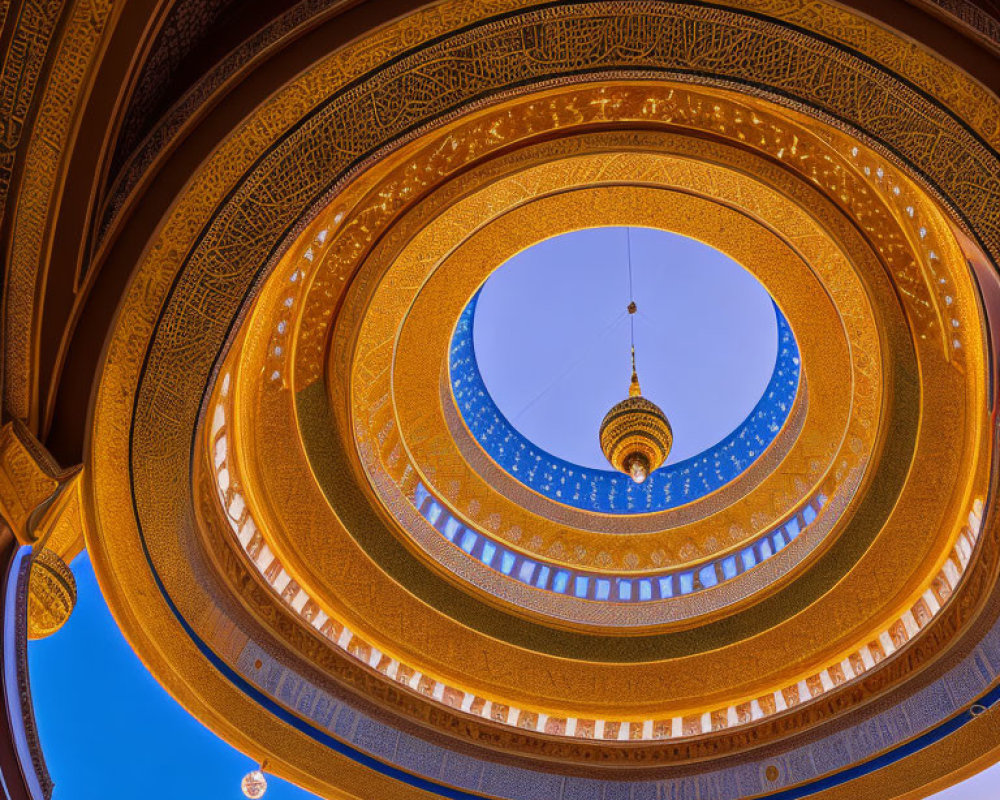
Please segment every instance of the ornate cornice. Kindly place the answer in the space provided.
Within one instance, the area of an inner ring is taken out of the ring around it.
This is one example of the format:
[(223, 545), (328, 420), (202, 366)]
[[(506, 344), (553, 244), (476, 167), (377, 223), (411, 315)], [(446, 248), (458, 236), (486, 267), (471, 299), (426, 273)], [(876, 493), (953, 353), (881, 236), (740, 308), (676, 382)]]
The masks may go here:
[(90, 87), (88, 81), (101, 40), (112, 13), (113, 3), (109, 0), (73, 3), (66, 11), (65, 27), (54, 54), (45, 85), (39, 95), (37, 112), (25, 145), (18, 200), (8, 231), (10, 250), (5, 266), (5, 291), (3, 305), (3, 406), (6, 414), (24, 421), (35, 430), (38, 424), (37, 367), (38, 333), (40, 322), (40, 283), (44, 285), (49, 239), (54, 221), (53, 212), (63, 191), (67, 148), (72, 140), (72, 124), (81, 112), (80, 102)]
[[(211, 596), (221, 578), (202, 557), (192, 514), (191, 446), (222, 359), (253, 299), (284, 290), (295, 273), (273, 272), (284, 282), (265, 282), (286, 243), (366, 162), (388, 158), (401, 143), (494, 99), (499, 85), (533, 79), (544, 85), (580, 63), (581, 46), (591, 60), (610, 62), (622, 80), (692, 79), (720, 92), (737, 88), (806, 113), (823, 137), (859, 136), (859, 151), (849, 170), (870, 194), (887, 171), (900, 170), (902, 186), (920, 188), (949, 207), (985, 247), (997, 246), (996, 221), (990, 215), (1000, 178), (989, 142), (976, 133), (985, 119), (978, 107), (942, 109), (930, 96), (827, 40), (809, 37), (778, 9), (781, 20), (705, 7), (629, 4), (627, 19), (615, 3), (585, 3), (506, 14), (443, 38), (435, 24), (408, 29), (409, 54), (395, 61), (378, 51), (383, 72), (348, 81), (342, 64), (324, 63), (272, 99), (211, 157), (174, 206), (137, 270), (110, 343), (97, 399), (87, 482), (90, 544), (116, 614), (153, 667), (209, 724), (318, 791), (341, 787), (358, 793), (376, 774), (455, 797), (496, 792), (496, 785), (439, 769), (428, 785), (406, 754), (382, 753), (379, 735), (359, 744), (360, 721), (339, 709), (333, 719), (310, 678), (260, 652), (251, 630), (234, 631), (217, 612)], [(922, 646), (925, 630), (943, 648), (972, 621), (989, 586), (989, 560), (972, 551), (961, 526), (983, 485), (989, 442), (984, 438), (982, 332), (963, 271), (945, 274), (919, 243), (948, 229), (942, 212), (931, 226), (902, 234), (921, 266), (898, 281), (921, 371), (896, 370), (890, 401), (919, 385), (921, 400), (894, 408), (905, 422), (942, 425), (940, 436), (916, 440), (920, 467), (905, 475), (895, 532), (839, 552), (857, 554), (855, 607), (863, 605), (889, 627), (850, 614), (826, 614), (827, 640), (854, 624), (876, 638), (863, 644), (874, 663), (877, 649), (898, 651), (867, 674), (800, 707), (816, 721), (842, 713), (851, 699), (866, 703), (939, 656), (942, 650)], [(296, 613), (301, 593), (288, 589), (325, 581), (350, 624), (347, 648), (357, 632), (440, 665), (460, 650), (427, 635), (424, 618), (458, 629), (445, 606), (424, 608), (406, 589), (413, 575), (378, 576), (378, 564), (349, 537), (375, 534), (385, 519), (346, 448), (339, 481), (355, 484), (337, 511), (339, 527), (329, 541), (349, 556), (313, 575), (290, 574), (280, 594)], [(692, 768), (690, 780), (757, 794), (854, 766), (836, 750), (823, 762), (787, 757), (772, 779), (769, 765), (748, 758), (735, 772), (713, 772), (711, 761)], [(921, 628), (914, 607), (938, 569), (958, 571), (966, 568), (969, 602), (936, 598), (939, 613)], [(545, 654), (541, 643), (513, 659), (486, 659), (482, 672), (517, 688), (512, 703), (528, 695), (523, 684), (545, 685), (530, 673)], [(817, 624), (781, 644), (770, 629), (760, 634), (763, 657), (793, 662), (801, 645), (818, 637)], [(278, 373), (272, 410), (304, 420), (307, 387), (293, 405), (294, 373)], [(317, 648), (329, 645), (270, 599), (260, 611), (285, 631), (300, 630)], [(308, 530), (332, 500), (299, 481), (300, 496), (317, 498), (289, 530)], [(714, 709), (704, 707), (686, 754), (710, 751)], [(797, 711), (773, 720), (784, 754), (794, 753)], [(528, 629), (525, 620), (481, 605), (469, 620), (502, 619), (512, 633)], [(892, 64), (927, 55), (898, 44), (883, 55)], [(254, 524), (271, 534), (279, 509), (259, 502), (266, 516)], [(462, 643), (465, 656), (501, 647), (506, 634), (471, 648)], [(806, 177), (822, 190), (842, 180), (818, 170)], [(545, 792), (573, 792), (583, 784), (566, 779)], [(885, 33), (854, 17), (851, 24), (876, 38)], [(811, 574), (836, 583), (832, 561)], [(902, 253), (882, 239), (884, 264)], [(443, 751), (414, 745), (434, 765)], [(597, 675), (600, 665), (579, 657), (579, 669)], [(534, 638), (569, 641), (569, 634), (545, 631)], [(296, 702), (278, 694), (278, 686), (296, 686)], [(255, 347), (268, 348), (269, 332), (259, 328)], [(904, 528), (912, 533), (909, 547), (895, 547)], [(364, 675), (379, 670), (369, 650)], [(243, 520), (233, 497), (225, 512)], [(296, 306), (296, 291), (274, 299)], [(912, 496), (937, 499), (929, 505), (911, 504)], [(896, 621), (910, 637), (894, 641)], [(410, 689), (432, 688), (411, 675)], [(804, 581), (788, 588), (802, 600)], [(881, 519), (869, 512), (867, 524), (880, 528)], [(359, 778), (358, 762), (374, 771)], [(872, 235), (871, 217), (858, 224)], [(882, 750), (902, 744), (886, 738)], [(370, 530), (351, 530), (360, 519)]]

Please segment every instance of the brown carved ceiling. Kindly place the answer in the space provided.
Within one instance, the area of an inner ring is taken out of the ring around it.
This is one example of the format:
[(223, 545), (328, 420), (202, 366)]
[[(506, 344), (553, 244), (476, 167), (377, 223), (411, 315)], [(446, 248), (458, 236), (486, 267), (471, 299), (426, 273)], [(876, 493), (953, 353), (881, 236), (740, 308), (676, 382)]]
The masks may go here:
[(296, 4), (299, 0), (273, 0), (267, 3), (241, 2), (234, 0), (179, 0), (167, 15), (136, 82), (130, 104), (125, 114), (111, 165), (111, 176), (115, 175), (136, 147), (173, 104), (227, 54), (258, 30)]

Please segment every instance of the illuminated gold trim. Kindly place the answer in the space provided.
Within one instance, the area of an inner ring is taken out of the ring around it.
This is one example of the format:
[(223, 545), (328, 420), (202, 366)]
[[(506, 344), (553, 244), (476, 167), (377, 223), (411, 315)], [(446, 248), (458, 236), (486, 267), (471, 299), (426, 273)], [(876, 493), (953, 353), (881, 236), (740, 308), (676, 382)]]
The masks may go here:
[[(112, 335), (97, 397), (87, 482), (89, 540), (98, 573), (118, 620), (155, 674), (212, 728), (254, 753), (267, 757), (275, 770), (317, 791), (335, 795), (344, 786), (363, 796), (417, 795), (338, 756), (266, 714), (213, 671), (171, 615), (146, 564), (138, 536), (136, 513), (142, 519), (146, 543), (167, 589), (192, 627), (222, 649), (230, 629), (193, 568), (177, 534), (190, 519), (187, 472), (197, 398), (212, 365), (219, 343), (243, 298), (240, 281), (259, 264), (257, 248), (225, 248), (226, 224), (215, 225), (212, 236), (200, 237), (203, 227), (224, 202), (238, 220), (236, 208), (254, 191), (228, 193), (263, 149), (317, 98), (308, 91), (280, 93), (230, 142), (219, 148), (177, 201), (136, 271)], [(870, 591), (863, 602), (884, 609), (909, 600), (916, 581), (904, 577), (934, 574), (923, 568), (949, 550), (941, 542), (952, 534), (945, 521), (959, 519), (984, 478), (981, 466), (985, 458), (981, 331), (966, 278), (957, 281), (958, 310), (965, 360), (947, 363), (930, 357), (921, 362), (921, 379), (929, 390), (922, 411), (928, 427), (943, 435), (922, 438), (892, 527), (928, 533), (912, 538), (909, 551), (893, 536), (882, 534), (854, 570)], [(954, 130), (941, 122), (948, 133), (935, 140), (941, 146), (911, 154), (928, 174), (938, 178), (984, 242), (996, 244), (990, 220), (982, 218), (989, 192), (956, 164)], [(828, 12), (839, 23), (889, 43), (883, 59), (929, 66), (926, 80), (943, 86), (957, 74), (911, 45), (844, 10), (825, 5), (771, 11), (788, 18), (799, 12), (819, 18)], [(846, 119), (853, 122), (872, 102), (875, 67), (866, 63), (857, 80), (836, 86)], [(902, 152), (919, 147), (902, 132), (915, 130), (913, 119), (889, 114), (873, 122), (879, 136)], [(197, 339), (179, 348), (187, 312), (199, 305), (209, 284), (219, 293)], [(801, 621), (816, 630), (842, 612), (851, 621), (850, 606), (837, 586), (824, 612), (805, 612)], [(952, 106), (975, 120), (996, 120), (992, 98), (979, 104), (959, 98)], [(737, 46), (749, 57), (762, 46), (755, 34), (770, 23), (761, 19), (741, 30)], [(769, 653), (785, 654), (772, 632), (760, 636), (760, 659), (752, 667), (767, 670)], [(783, 73), (801, 81), (801, 96), (821, 102), (810, 76), (789, 71), (783, 61)], [(364, 588), (364, 555), (357, 552), (360, 575), (349, 577), (340, 594)], [(717, 59), (702, 28), (685, 40)], [(313, 80), (316, 94), (327, 91), (337, 80), (322, 81), (314, 71), (303, 78), (303, 89)], [(277, 224), (260, 239), (266, 251), (280, 235)], [(831, 49), (830, 69), (852, 58)], [(933, 347), (939, 353), (949, 340), (940, 329)], [(420, 610), (395, 587), (388, 588), (411, 609)], [(744, 64), (732, 51), (717, 63)], [(808, 626), (802, 640), (785, 639), (812, 649)], [(368, 48), (373, 58), (385, 59), (386, 49)], [(789, 48), (807, 46), (788, 33)], [(130, 431), (135, 431), (135, 459), (129, 448)], [(955, 481), (948, 487), (939, 486), (940, 475)], [(779, 77), (757, 75), (763, 86)], [(164, 313), (162, 330), (155, 330), (160, 309)], [(968, 83), (959, 80), (955, 92), (964, 93)], [(301, 178), (282, 169), (282, 180)], [(295, 183), (306, 195), (309, 184), (304, 180)], [(177, 295), (166, 302), (176, 277)], [(932, 350), (917, 342), (922, 358)], [(176, 393), (165, 401), (166, 386)], [(849, 786), (837, 796), (852, 795)]]
[[(368, 306), (380, 312), (365, 321), (382, 327), (360, 332), (375, 343), (398, 327), (391, 311), (399, 301), (406, 312), (390, 369), (387, 349), (372, 348), (368, 359), (355, 361), (355, 374), (364, 380), (354, 388), (355, 428), (363, 460), (377, 490), (406, 530), (425, 549), (460, 569), (475, 584), (503, 582), (500, 574), (478, 566), (412, 510), (408, 498), (418, 478), (465, 521), (483, 529), (510, 546), (546, 560), (628, 574), (663, 566), (687, 566), (738, 548), (746, 539), (724, 540), (719, 531), (736, 531), (746, 538), (767, 529), (814, 492), (823, 490), (843, 511), (866, 466), (868, 449), (856, 446), (838, 457), (829, 444), (870, 431), (869, 449), (877, 429), (879, 391), (868, 391), (868, 402), (851, 409), (850, 391), (879, 375), (852, 373), (846, 342), (825, 332), (843, 329), (829, 295), (799, 256), (769, 231), (743, 215), (696, 196), (646, 187), (610, 185), (546, 195), (516, 208), (473, 233), (457, 248), (452, 237), (460, 229), (447, 214), (416, 238), (393, 263), (385, 286), (422, 285), (411, 308), (401, 290), (395, 300), (377, 293)], [(629, 533), (625, 523), (612, 535), (555, 525), (535, 514), (536, 502), (517, 507), (501, 498), (463, 462), (446, 438), (447, 427), (435, 385), (428, 385), (424, 363), (444, 362), (450, 341), (450, 323), (494, 265), (548, 234), (602, 222), (611, 225), (638, 224), (675, 230), (704, 240), (749, 267), (775, 295), (800, 338), (804, 373), (812, 393), (822, 394), (824, 402), (810, 405), (804, 429), (788, 454), (753, 491), (730, 508), (717, 505), (721, 494), (709, 495), (696, 505), (711, 511), (693, 522), (665, 529), (681, 510), (650, 514), (649, 533)], [(734, 585), (647, 605), (607, 607), (536, 591), (508, 579), (500, 595), (515, 605), (538, 610), (540, 605), (563, 620), (590, 619), (609, 625), (669, 620), (678, 625), (742, 596)], [(576, 159), (544, 167), (551, 175), (605, 173), (616, 163), (623, 172), (671, 171), (670, 161), (652, 156), (648, 162), (616, 154), (580, 164)], [(806, 533), (780, 560), (796, 563), (807, 555), (834, 520)], [(409, 265), (422, 270), (436, 252), (451, 253), (425, 284), (405, 273)], [(854, 332), (868, 348), (855, 345), (849, 352), (877, 355), (873, 321)], [(389, 410), (378, 401), (391, 374), (399, 434), (389, 423)], [(511, 186), (547, 185), (542, 170), (510, 178)], [(844, 461), (837, 482), (823, 473)], [(760, 573), (736, 582), (760, 587)], [(530, 531), (533, 539), (515, 539), (518, 531)], [(826, 265), (849, 263), (829, 255)], [(866, 304), (859, 287), (851, 296)]]
[[(295, 554), (297, 547), (301, 551), (302, 541), (292, 544), (285, 539), (287, 528), (281, 524), (274, 524), (275, 516), (282, 517), (289, 513), (302, 514), (315, 518), (315, 514), (321, 512), (320, 508), (308, 510), (310, 503), (303, 495), (307, 490), (302, 478), (287, 470), (283, 470), (281, 475), (271, 475), (272, 471), (264, 469), (264, 473), (272, 477), (263, 476), (266, 482), (272, 482), (277, 478), (284, 487), (278, 491), (282, 499), (263, 502), (250, 498), (251, 506), (268, 517), (267, 522), (262, 522), (260, 527), (268, 532), (270, 545), (273, 551), (280, 554), (281, 562), (290, 570), (297, 585), (313, 593), (316, 587), (324, 584), (324, 580), (311, 577), (311, 573), (327, 571), (331, 574), (336, 571), (335, 561), (343, 561), (343, 556), (337, 556), (334, 562), (329, 561), (334, 544), (331, 540), (329, 523), (324, 525), (312, 524), (300, 530), (300, 536), (310, 535), (310, 531), (323, 532), (326, 552), (318, 550), (311, 552), (306, 563), (296, 562)], [(267, 381), (262, 385), (254, 379), (246, 384), (245, 390), (258, 398), (253, 401), (255, 409), (254, 419), (266, 423), (268, 430), (240, 437), (241, 441), (273, 441), (277, 431), (281, 429), (283, 412), (279, 406), (289, 401), (281, 398), (285, 377), (280, 381)], [(397, 602), (385, 602), (385, 608), (392, 608), (397, 619), (395, 623), (375, 607), (347, 621), (350, 628), (384, 645), (386, 632), (398, 626), (404, 620), (399, 618)], [(341, 607), (341, 603), (353, 604), (358, 598), (354, 598), (345, 586), (335, 590), (340, 597), (330, 607)], [(269, 349), (270, 333), (254, 346), (263, 357), (270, 358)], [(308, 274), (299, 267), (300, 280), (312, 280), (316, 270), (313, 264), (317, 255), (314, 251), (310, 260), (310, 270)], [(438, 659), (448, 650), (453, 649), (447, 634), (440, 639), (441, 649), (434, 654)], [(275, 305), (280, 306), (288, 290), (280, 287), (288, 285), (278, 282), (274, 299)], [(337, 236), (351, 227), (350, 217), (342, 217), (337, 223), (338, 227)], [(942, 350), (938, 341), (928, 342), (926, 354), (936, 353), (940, 357)], [(326, 246), (328, 252), (335, 252), (335, 248), (345, 246), (334, 236)], [(352, 580), (360, 579), (360, 561), (352, 570)], [(340, 206), (335, 206), (330, 209), (331, 219), (341, 214)], [(431, 674), (441, 674), (441, 668), (427, 665), (427, 671)], [(420, 631), (430, 630), (430, 624), (426, 620), (419, 625)], [(470, 679), (455, 681), (459, 685), (469, 685)], [(907, 539), (912, 545), (912, 527), (907, 532)], [(268, 394), (278, 392), (272, 400), (264, 401)], [(455, 654), (468, 652), (467, 646), (462, 646)], [(413, 618), (405, 617), (405, 625), (413, 624)], [(332, 352), (343, 354), (342, 350), (334, 347)], [(383, 650), (393, 650), (390, 646), (379, 646)], [(426, 618), (426, 610), (422, 610), (419, 615)], [(456, 251), (453, 257), (458, 257), (462, 251)], [(954, 394), (949, 390), (948, 396), (954, 398)], [(321, 590), (315, 597), (320, 597), (324, 590)], [(250, 372), (247, 377), (260, 373)], [(254, 471), (261, 469), (259, 462)], [(324, 591), (330, 591), (334, 587), (327, 587)], [(411, 656), (403, 655), (408, 662)], [(263, 333), (263, 325), (257, 328)], [(824, 644), (829, 646), (829, 641), (825, 639)], [(498, 655), (498, 660), (503, 661), (503, 657)], [(366, 218), (369, 226), (372, 222)], [(353, 308), (350, 304), (344, 308)]]

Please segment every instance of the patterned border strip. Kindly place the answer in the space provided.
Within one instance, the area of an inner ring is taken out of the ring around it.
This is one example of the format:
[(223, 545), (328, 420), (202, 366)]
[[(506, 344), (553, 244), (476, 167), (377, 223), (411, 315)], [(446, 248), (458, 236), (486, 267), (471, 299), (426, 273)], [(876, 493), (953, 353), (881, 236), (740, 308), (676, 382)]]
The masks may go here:
[(52, 50), (53, 37), (59, 17), (65, 11), (65, 3), (49, 0), (49, 2), (23, 3), (4, 3), (0, 11), (0, 28), (9, 24), (11, 33), (0, 69), (0, 119), (4, 120), (2, 137), (3, 147), (0, 153), (0, 220), (4, 217), (16, 159), (30, 110), (38, 95), (38, 81), (43, 71), (45, 60)]
[(1000, 23), (995, 14), (990, 12), (973, 2), (966, 0), (918, 0), (917, 4), (937, 12), (969, 33), (978, 37), (996, 51), (1000, 51)]
[(777, 356), (773, 372), (760, 400), (743, 422), (723, 440), (695, 456), (657, 470), (640, 487), (626, 476), (611, 470), (590, 469), (559, 459), (531, 442), (508, 421), (490, 395), (479, 370), (473, 343), (473, 325), (479, 296), (478, 292), (463, 310), (451, 341), (449, 369), (455, 404), (473, 437), (497, 465), (520, 483), (554, 501), (588, 511), (613, 514), (634, 514), (658, 512), (696, 501), (728, 484), (750, 467), (774, 441), (791, 412), (800, 383), (800, 357), (796, 340), (784, 315), (774, 306), (778, 330)]
[(552, 716), (488, 699), (446, 684), (386, 654), (330, 616), (291, 577), (267, 545), (250, 512), (229, 468), (226, 414), (231, 381), (228, 372), (221, 379), (220, 399), (215, 406), (210, 432), (210, 444), (218, 496), (230, 526), (247, 558), (284, 604), (338, 648), (393, 681), (452, 708), (502, 724), (544, 734), (611, 741), (651, 741), (701, 735), (754, 722), (817, 697), (865, 673), (906, 644), (926, 626), (952, 595), (967, 567), (979, 535), (983, 502), (977, 499), (946, 563), (917, 602), (873, 639), (841, 660), (798, 682), (754, 699), (698, 714), (636, 721)]
[(764, 562), (783, 549), (816, 519), (828, 500), (826, 495), (817, 492), (779, 526), (765, 533), (739, 551), (687, 570), (677, 570), (627, 578), (546, 564), (509, 549), (463, 524), (449, 512), (442, 501), (418, 482), (412, 502), (419, 512), (443, 537), (474, 559), (506, 576), (537, 589), (594, 601), (619, 603), (658, 601), (702, 591), (730, 580)]
[[(215, 408), (210, 437), (218, 494), (231, 528), (247, 557), (263, 578), (289, 608), (341, 650), (399, 684), (459, 710), (503, 724), (545, 734), (612, 741), (647, 741), (696, 736), (755, 722), (809, 700), (862, 675), (902, 647), (932, 620), (958, 587), (979, 537), (983, 510), (982, 500), (977, 497), (947, 561), (915, 604), (871, 640), (841, 660), (799, 682), (754, 699), (700, 714), (641, 721), (621, 721), (554, 717), (496, 702), (445, 684), (386, 655), (322, 611), (317, 603), (291, 579), (264, 541), (229, 470), (226, 448), (226, 414), (230, 375), (221, 377), (221, 398)], [(265, 374), (272, 381), (282, 380), (294, 306), (304, 280), (327, 240), (328, 230), (322, 230), (300, 256), (298, 267), (288, 276), (290, 291), (281, 308), (271, 340)], [(888, 197), (889, 191), (911, 225), (911, 231), (924, 250), (934, 286), (947, 309), (953, 305), (950, 287), (936, 268), (939, 257), (930, 243), (934, 237), (898, 185), (885, 186), (883, 167), (876, 158), (865, 164), (856, 148), (850, 153), (864, 172)], [(946, 350), (961, 350), (957, 319), (948, 319), (952, 341), (945, 340)], [(335, 226), (342, 220), (339, 213), (332, 221)], [(642, 600), (641, 589), (632, 594)]]
[(202, 111), (209, 99), (229, 81), (253, 64), (273, 46), (302, 26), (312, 24), (319, 16), (329, 13), (349, 0), (303, 0), (237, 46), (199, 78), (165, 113), (125, 157), (108, 192), (108, 199), (102, 211), (100, 223), (100, 237), (102, 241), (146, 172), (154, 162), (170, 145), (187, 124)]
[(28, 660), (27, 603), (34, 553), (31, 547), (26, 545), (18, 548), (13, 556), (7, 577), (5, 614), (3, 634), (4, 680), (12, 736), (24, 780), (31, 792), (31, 800), (50, 800), (54, 785), (46, 764), (44, 753), (39, 739), (30, 682), (30, 673)]
[[(940, 231), (935, 231), (933, 223), (925, 218), (910, 192), (889, 177), (886, 171), (887, 162), (873, 154), (863, 152), (857, 145), (850, 149), (850, 159), (856, 163), (870, 183), (889, 204), (893, 204), (900, 213), (901, 223), (909, 226), (910, 242), (913, 249), (925, 256), (918, 266), (927, 273), (929, 287), (938, 297), (937, 309), (942, 329), (942, 345), (946, 356), (950, 361), (962, 351), (960, 323), (956, 313), (954, 291), (949, 282), (946, 271), (942, 269), (941, 256), (938, 251)], [(921, 334), (921, 338), (926, 338), (926, 334)]]

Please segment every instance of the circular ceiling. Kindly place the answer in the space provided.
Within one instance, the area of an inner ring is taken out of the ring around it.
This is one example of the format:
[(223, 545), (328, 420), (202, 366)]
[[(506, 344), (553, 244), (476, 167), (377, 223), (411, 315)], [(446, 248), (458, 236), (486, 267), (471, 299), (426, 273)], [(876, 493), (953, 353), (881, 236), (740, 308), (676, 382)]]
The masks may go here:
[[(985, 312), (956, 225), (989, 247), (996, 225), (934, 159), (904, 159), (915, 126), (891, 113), (834, 125), (814, 80), (782, 88), (815, 54), (812, 36), (764, 14), (660, 3), (523, 4), (497, 15), (477, 3), (448, 3), (400, 20), (307, 71), (252, 118), (282, 131), (219, 148), (202, 170), (218, 201), (184, 193), (148, 251), (116, 324), (97, 395), (88, 475), (89, 547), (115, 612), (146, 659), (204, 719), (301, 783), (336, 796), (400, 796), (593, 798), (712, 791), (717, 799), (846, 791), (871, 759), (895, 757), (937, 723), (916, 724), (932, 686), (944, 720), (983, 698), (988, 679), (951, 680), (999, 560), (991, 537), (982, 537), (993, 455)], [(635, 492), (604, 464), (597, 448), (599, 417), (628, 391), (626, 228), (631, 228), (638, 368), (645, 393), (666, 411), (678, 439), (674, 458)], [(858, 108), (911, 91), (845, 47), (834, 61)], [(693, 83), (694, 54), (672, 51), (691, 36), (715, 56)], [(768, 74), (754, 58), (780, 45), (782, 69)], [(463, 80), (421, 82), (444, 63)], [(237, 189), (223, 191), (237, 162), (246, 168)], [(580, 74), (580, 64), (600, 62), (605, 72)]]

